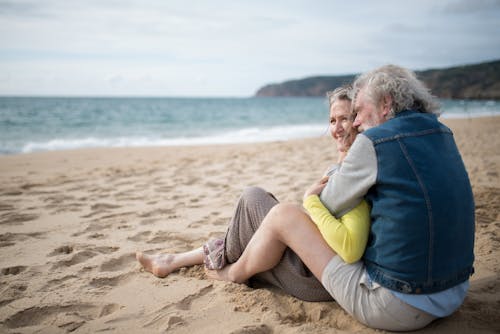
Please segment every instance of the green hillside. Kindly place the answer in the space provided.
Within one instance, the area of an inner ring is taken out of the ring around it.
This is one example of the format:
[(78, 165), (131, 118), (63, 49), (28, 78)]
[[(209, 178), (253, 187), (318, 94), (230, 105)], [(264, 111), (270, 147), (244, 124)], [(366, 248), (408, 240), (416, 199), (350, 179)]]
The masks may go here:
[[(433, 69), (422, 71), (416, 71), (417, 76), (424, 82), (434, 95), (441, 98), (462, 99), (500, 99), (500, 60), (490, 62), (440, 69)], [(260, 97), (281, 96), (325, 96), (326, 92), (346, 83), (352, 82), (357, 74), (352, 75), (334, 76), (319, 76), (287, 81), (280, 83), (267, 85), (259, 89), (255, 95)]]

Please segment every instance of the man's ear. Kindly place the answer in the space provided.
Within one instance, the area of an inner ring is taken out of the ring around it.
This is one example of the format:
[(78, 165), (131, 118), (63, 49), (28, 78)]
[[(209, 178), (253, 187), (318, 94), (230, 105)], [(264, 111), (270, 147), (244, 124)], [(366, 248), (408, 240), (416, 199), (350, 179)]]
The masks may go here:
[(390, 112), (392, 108), (392, 104), (393, 100), (391, 96), (389, 95), (385, 95), (382, 100), (382, 113), (384, 117), (388, 115)]

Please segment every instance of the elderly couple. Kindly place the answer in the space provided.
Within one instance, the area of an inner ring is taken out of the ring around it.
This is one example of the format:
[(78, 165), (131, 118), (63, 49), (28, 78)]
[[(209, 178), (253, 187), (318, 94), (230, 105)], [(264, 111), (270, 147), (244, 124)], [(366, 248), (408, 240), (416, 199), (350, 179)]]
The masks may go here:
[(186, 253), (149, 255), (137, 252), (137, 259), (145, 269), (162, 278), (180, 267), (206, 263), (208, 277), (240, 283), (258, 280), (273, 285), (298, 298), (311, 301), (335, 300), (344, 310), (369, 327), (394, 331), (407, 331), (422, 328), (435, 319), (450, 315), (462, 304), (469, 286), (469, 277), (473, 273), (474, 201), (469, 178), (451, 131), (437, 120), (437, 104), (426, 88), (410, 70), (389, 64), (359, 76), (351, 87), (340, 88), (328, 94), (330, 106), (330, 130), (340, 156), (339, 162), (305, 192), (303, 206), (279, 203), (272, 194), (255, 187), (246, 189), (240, 198), (224, 240), (210, 241), (202, 247)]

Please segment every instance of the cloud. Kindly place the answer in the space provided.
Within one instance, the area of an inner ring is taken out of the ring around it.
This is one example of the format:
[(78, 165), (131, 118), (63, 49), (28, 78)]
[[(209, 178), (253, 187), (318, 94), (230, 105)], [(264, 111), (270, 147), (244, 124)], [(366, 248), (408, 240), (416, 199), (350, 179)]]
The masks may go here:
[(459, 14), (473, 14), (479, 12), (500, 11), (500, 0), (476, 0), (472, 1), (468, 0), (460, 0), (456, 1), (452, 1), (443, 5), (443, 11), (445, 12)]
[[(343, 1), (317, 1), (313, 3), (305, 0), (275, 1), (254, 0), (250, 2), (228, 1), (173, 1), (154, 0), (143, 2), (129, 0), (113, 1), (108, 0), (66, 1), (61, 0), (15, 1), (0, 1), (0, 74), (11, 73), (10, 82), (0, 86), (0, 95), (6, 92), (68, 94), (104, 94), (244, 95), (251, 95), (262, 84), (312, 75), (356, 73), (391, 61), (415, 69), (450, 65), (491, 59), (500, 55), (497, 16), (488, 13), (492, 10), (479, 13), (457, 14), (466, 3), (461, 1), (448, 1), (443, 4), (428, 0), (402, 4), (398, 1), (388, 0), (376, 2), (364, 1), (355, 4)], [(498, 4), (484, 1), (481, 8)], [(56, 80), (47, 80), (49, 72)]]
[(48, 13), (44, 9), (42, 2), (38, 1), (26, 1), (20, 0), (18, 1), (0, 0), (0, 16), (23, 17), (47, 17)]

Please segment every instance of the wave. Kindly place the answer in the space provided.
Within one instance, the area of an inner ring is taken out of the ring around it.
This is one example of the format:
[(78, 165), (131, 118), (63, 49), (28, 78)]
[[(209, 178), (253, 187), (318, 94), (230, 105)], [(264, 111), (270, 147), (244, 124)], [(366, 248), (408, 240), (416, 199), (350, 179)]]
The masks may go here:
[(499, 116), (500, 114), (500, 104), (498, 101), (486, 100), (442, 100), (442, 113), (441, 117), (451, 119), (462, 119)]
[[(269, 127), (251, 127), (235, 130), (221, 130), (213, 135), (201, 136), (162, 137), (161, 135), (141, 136), (102, 137), (98, 136), (77, 138), (55, 138), (42, 141), (25, 140), (24, 142), (0, 141), (0, 155), (8, 155), (43, 151), (66, 150), (85, 148), (126, 147), (177, 146), (188, 146), (267, 142), (316, 137), (327, 134), (328, 125), (323, 124), (314, 124), (310, 125), (288, 125)], [(451, 119), (458, 118), (463, 119), (481, 117), (499, 116), (499, 113), (488, 110), (476, 110), (466, 113), (449, 107), (440, 117), (444, 119)]]
[(19, 153), (28, 153), (42, 151), (65, 150), (84, 148), (113, 147), (136, 147), (159, 146), (181, 146), (204, 145), (267, 142), (280, 141), (303, 138), (318, 137), (326, 134), (327, 127), (323, 124), (321, 125), (279, 126), (264, 128), (255, 127), (223, 132), (208, 136), (192, 137), (161, 138), (155, 137), (130, 137), (100, 138), (94, 137), (67, 139), (59, 138), (43, 141), (31, 141), (26, 143), (17, 150), (0, 148), (0, 152)]
[(496, 111), (489, 111), (491, 110), (483, 111), (473, 111), (469, 112), (457, 111), (453, 111), (449, 110), (451, 111), (446, 111), (442, 113), (440, 117), (444, 119), (467, 119), (472, 118), (491, 117), (500, 116), (500, 114)]

